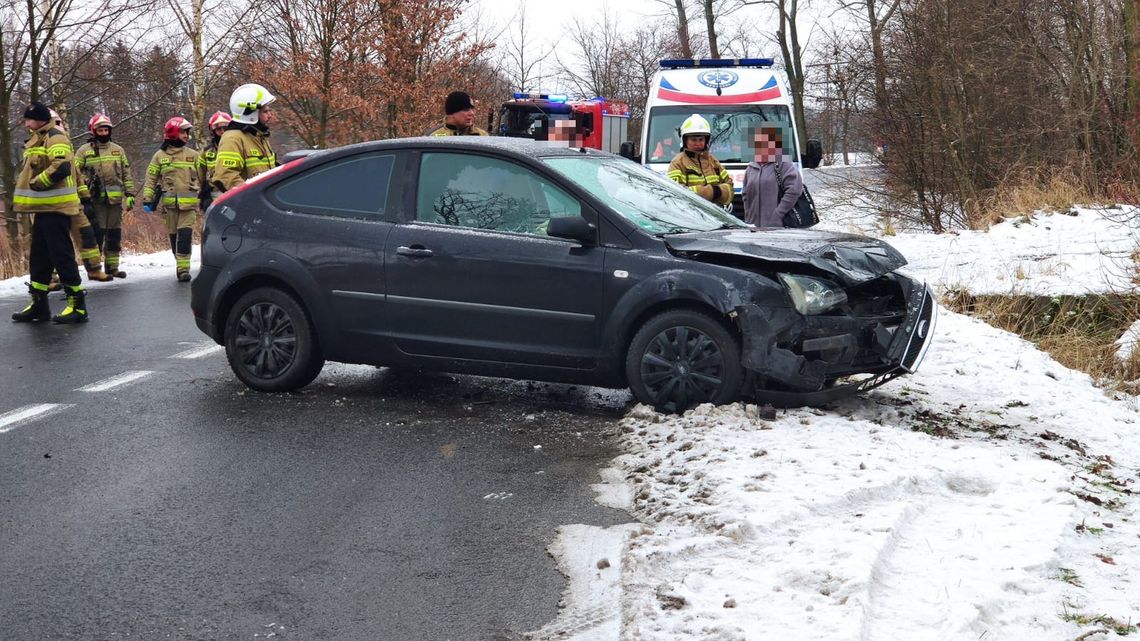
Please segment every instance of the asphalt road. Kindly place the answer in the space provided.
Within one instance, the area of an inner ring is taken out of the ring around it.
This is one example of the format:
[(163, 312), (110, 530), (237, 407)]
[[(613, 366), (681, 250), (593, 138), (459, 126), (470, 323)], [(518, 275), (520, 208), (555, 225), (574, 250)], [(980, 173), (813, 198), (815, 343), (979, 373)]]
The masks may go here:
[(606, 526), (629, 520), (626, 514), (597, 507), (589, 486), (612, 457), (621, 399), (584, 388), (451, 376), (420, 376), (381, 369), (332, 365), (301, 394), (266, 395), (248, 391), (229, 371), (223, 353), (194, 328), (188, 305), (188, 286), (169, 279), (129, 280), (90, 288), (91, 322), (80, 327), (15, 325), (6, 320), (24, 299), (0, 299), (0, 635), (1, 640), (225, 639), (364, 640), (515, 639), (553, 619), (564, 580), (545, 551), (561, 524), (582, 523)]

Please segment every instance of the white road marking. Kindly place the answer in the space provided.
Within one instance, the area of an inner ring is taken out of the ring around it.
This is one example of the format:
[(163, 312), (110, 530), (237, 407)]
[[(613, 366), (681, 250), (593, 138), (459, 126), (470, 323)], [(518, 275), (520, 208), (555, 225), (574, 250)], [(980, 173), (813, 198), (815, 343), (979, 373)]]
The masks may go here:
[(56, 404), (46, 403), (26, 406), (0, 415), (0, 433), (5, 433), (19, 426), (23, 423), (43, 417), (64, 410), (73, 406), (69, 404)]
[(101, 382), (88, 385), (77, 389), (76, 391), (87, 392), (100, 392), (109, 390), (153, 374), (153, 371), (129, 371), (119, 375), (108, 379)]
[(211, 342), (206, 344), (183, 351), (170, 356), (169, 358), (182, 359), (195, 359), (204, 357), (224, 350), (224, 346), (215, 344)]

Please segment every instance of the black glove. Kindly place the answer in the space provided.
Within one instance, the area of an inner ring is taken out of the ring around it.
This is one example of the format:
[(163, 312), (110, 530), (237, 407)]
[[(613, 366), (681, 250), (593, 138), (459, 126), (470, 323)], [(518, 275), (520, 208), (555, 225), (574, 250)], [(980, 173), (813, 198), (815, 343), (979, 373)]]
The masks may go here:
[(720, 185), (712, 185), (713, 192), (713, 196), (712, 201), (715, 202), (719, 201), (722, 193)]
[(83, 198), (81, 202), (84, 213), (90, 221), (94, 221), (96, 217), (95, 210), (92, 201), (88, 198)]
[(212, 191), (208, 185), (205, 185), (200, 188), (198, 195), (199, 206), (201, 211), (205, 212), (213, 202), (212, 195)]

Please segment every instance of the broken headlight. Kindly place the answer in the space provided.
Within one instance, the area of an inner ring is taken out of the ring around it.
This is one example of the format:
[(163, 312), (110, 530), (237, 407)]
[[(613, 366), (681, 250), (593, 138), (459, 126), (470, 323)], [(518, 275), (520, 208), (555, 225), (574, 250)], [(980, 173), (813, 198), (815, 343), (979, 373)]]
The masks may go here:
[(823, 313), (847, 301), (847, 296), (845, 290), (830, 282), (822, 279), (799, 275), (780, 273), (779, 277), (786, 289), (797, 311), (803, 315), (815, 315)]

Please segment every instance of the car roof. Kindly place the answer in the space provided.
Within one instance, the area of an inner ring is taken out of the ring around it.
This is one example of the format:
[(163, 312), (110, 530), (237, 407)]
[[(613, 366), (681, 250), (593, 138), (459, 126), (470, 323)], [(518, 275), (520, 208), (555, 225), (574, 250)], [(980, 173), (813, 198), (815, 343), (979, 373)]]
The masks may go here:
[(449, 150), (474, 152), (487, 151), (534, 159), (554, 157), (592, 156), (601, 157), (620, 157), (603, 151), (590, 148), (573, 148), (549, 146), (527, 138), (484, 136), (422, 136), (371, 141), (307, 153), (303, 157), (320, 158), (354, 154), (374, 150), (378, 151), (392, 149)]

